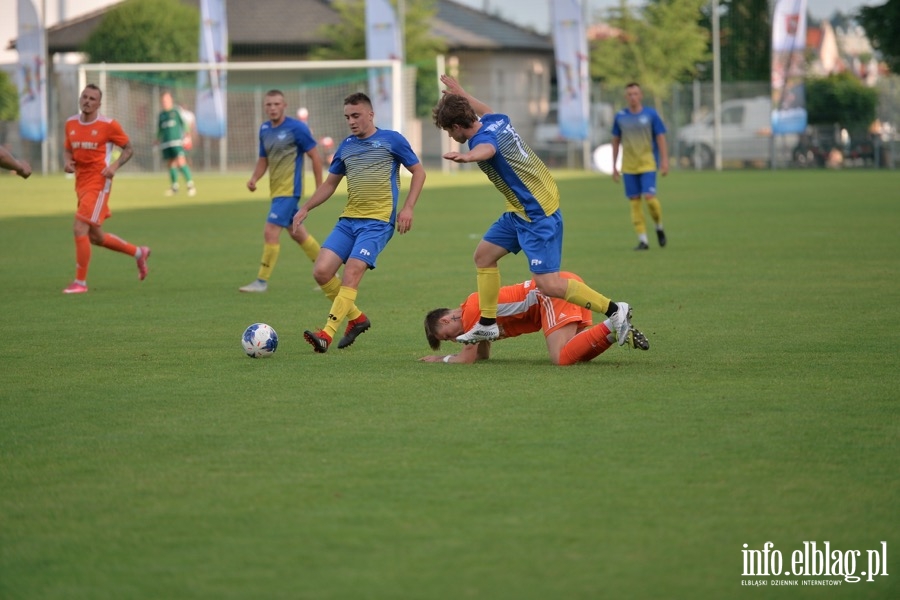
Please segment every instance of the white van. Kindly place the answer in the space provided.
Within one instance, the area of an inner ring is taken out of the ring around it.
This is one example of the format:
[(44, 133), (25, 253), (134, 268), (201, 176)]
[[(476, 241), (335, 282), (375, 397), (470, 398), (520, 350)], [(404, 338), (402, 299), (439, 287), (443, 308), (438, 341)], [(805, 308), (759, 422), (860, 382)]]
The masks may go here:
[[(771, 118), (772, 109), (771, 98), (764, 96), (759, 97), (722, 101), (721, 112), (721, 157), (723, 162), (770, 162)], [(683, 159), (694, 167), (707, 168), (714, 164), (714, 131), (713, 114), (710, 112), (698, 121), (680, 128), (677, 135), (679, 160)], [(790, 162), (791, 154), (798, 141), (798, 134), (788, 134), (775, 137), (775, 153), (777, 162)]]
[[(545, 118), (536, 125), (533, 140), (529, 145), (537, 152), (552, 155), (566, 155), (570, 142), (561, 135), (558, 120), (558, 104), (554, 102)], [(615, 113), (613, 107), (606, 103), (595, 103), (591, 105), (589, 131), (590, 145), (592, 149), (610, 140), (611, 136), (612, 121)], [(572, 143), (580, 145), (580, 141)]]

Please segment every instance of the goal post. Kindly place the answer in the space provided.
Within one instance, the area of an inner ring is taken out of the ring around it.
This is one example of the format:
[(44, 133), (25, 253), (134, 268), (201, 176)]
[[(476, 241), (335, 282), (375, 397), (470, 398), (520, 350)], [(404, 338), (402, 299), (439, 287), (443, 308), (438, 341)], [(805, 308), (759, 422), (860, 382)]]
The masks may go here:
[[(118, 120), (131, 139), (136, 152), (130, 167), (139, 171), (159, 171), (162, 167), (160, 153), (154, 146), (161, 93), (170, 90), (177, 105), (190, 111), (197, 111), (197, 72), (217, 70), (225, 74), (225, 135), (218, 138), (198, 136), (188, 156), (195, 169), (224, 172), (251, 169), (258, 158), (258, 128), (266, 118), (263, 108), (264, 93), (274, 88), (283, 91), (288, 107), (287, 116), (298, 118), (298, 109), (306, 108), (307, 122), (317, 140), (332, 139), (336, 143), (349, 134), (342, 111), (343, 98), (359, 90), (372, 96), (370, 84), (374, 77), (390, 82), (392, 109), (390, 119), (376, 117), (376, 126), (385, 127), (387, 122), (402, 134), (414, 116), (415, 74), (396, 60), (340, 60), (335, 61), (233, 62), (216, 64), (200, 63), (106, 63), (77, 65), (76, 95), (89, 83), (96, 83), (103, 92), (102, 113)], [(75, 101), (75, 111), (60, 115), (63, 120), (78, 109)]]

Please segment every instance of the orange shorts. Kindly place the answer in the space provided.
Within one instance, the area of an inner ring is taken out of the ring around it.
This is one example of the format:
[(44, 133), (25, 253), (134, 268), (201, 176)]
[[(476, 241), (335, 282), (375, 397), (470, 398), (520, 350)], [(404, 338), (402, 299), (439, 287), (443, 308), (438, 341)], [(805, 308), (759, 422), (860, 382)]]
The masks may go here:
[(569, 302), (563, 299), (544, 297), (541, 302), (541, 315), (542, 327), (545, 337), (564, 326), (573, 323), (578, 325), (578, 330), (592, 326), (592, 311)]
[(100, 226), (111, 214), (108, 203), (111, 187), (111, 181), (108, 179), (106, 185), (99, 189), (95, 188), (77, 189), (78, 203), (75, 219), (94, 225)]

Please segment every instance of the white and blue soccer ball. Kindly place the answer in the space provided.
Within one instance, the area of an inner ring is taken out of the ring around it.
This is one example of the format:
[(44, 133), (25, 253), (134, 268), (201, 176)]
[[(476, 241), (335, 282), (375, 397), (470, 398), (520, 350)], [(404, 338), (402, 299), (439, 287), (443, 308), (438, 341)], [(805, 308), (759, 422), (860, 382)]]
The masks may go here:
[(278, 345), (278, 336), (274, 329), (270, 326), (264, 323), (254, 323), (247, 328), (243, 334), (242, 339), (242, 346), (246, 354), (251, 358), (266, 357), (272, 356), (276, 350)]

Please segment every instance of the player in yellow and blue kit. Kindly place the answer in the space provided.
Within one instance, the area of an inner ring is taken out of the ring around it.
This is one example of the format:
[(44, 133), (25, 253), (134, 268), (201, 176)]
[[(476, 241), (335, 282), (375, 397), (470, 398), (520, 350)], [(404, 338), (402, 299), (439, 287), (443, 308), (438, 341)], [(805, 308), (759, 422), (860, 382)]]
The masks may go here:
[[(323, 176), (322, 160), (316, 147), (316, 142), (308, 126), (301, 121), (285, 116), (286, 104), (283, 92), (271, 89), (265, 96), (264, 107), (269, 120), (262, 124), (259, 131), (259, 159), (246, 187), (252, 192), (257, 189), (256, 183), (268, 169), (269, 175), (270, 193), (272, 200), (264, 232), (264, 248), (257, 279), (238, 290), (242, 292), (264, 292), (280, 252), (280, 235), (282, 230), (291, 226), (302, 194), (304, 154), (310, 158), (315, 182), (317, 188), (322, 184)], [(315, 261), (320, 249), (317, 241), (303, 226), (289, 230), (289, 234), (300, 246), (311, 261)]]
[(626, 195), (630, 200), (632, 220), (639, 242), (634, 250), (648, 250), (649, 246), (641, 201), (643, 195), (655, 224), (658, 242), (662, 248), (668, 241), (663, 227), (661, 206), (657, 197), (656, 179), (657, 167), (663, 176), (668, 174), (669, 165), (664, 123), (656, 111), (642, 105), (642, 92), (639, 83), (629, 83), (625, 89), (627, 107), (616, 114), (613, 126), (613, 181), (619, 182), (619, 172), (616, 166), (620, 145), (623, 149), (622, 170)]
[[(325, 326), (320, 331), (304, 331), (304, 337), (317, 353), (326, 352), (344, 318), (348, 319), (346, 330), (338, 345), (339, 349), (346, 348), (371, 325), (370, 321), (355, 305), (359, 284), (366, 270), (376, 268), (376, 259), (393, 235), (394, 227), (402, 235), (412, 227), (413, 211), (426, 179), (425, 170), (406, 139), (398, 132), (375, 127), (371, 101), (365, 93), (355, 93), (344, 99), (344, 116), (351, 133), (339, 146), (330, 165), (328, 177), (307, 202), (300, 208), (293, 221), (295, 231), (301, 227), (309, 211), (322, 204), (332, 196), (343, 177), (347, 177), (347, 204), (332, 232), (324, 242), (314, 267), (314, 278), (328, 298), (333, 301)], [(401, 211), (397, 212), (401, 164), (412, 174), (409, 190)], [(335, 275), (343, 263), (345, 268), (340, 279)]]
[(550, 171), (514, 129), (507, 115), (492, 113), (490, 107), (467, 93), (453, 77), (443, 74), (440, 81), (448, 88), (433, 111), (433, 122), (459, 144), (468, 142), (469, 152), (447, 152), (443, 158), (459, 163), (475, 162), (506, 199), (506, 211), (489, 229), (477, 246), (474, 257), (477, 273), (477, 284), (481, 316), (477, 324), (455, 340), (468, 344), (496, 340), (501, 333), (496, 322), (501, 282), (497, 261), (507, 254), (524, 251), (537, 289), (546, 296), (564, 299), (568, 302), (609, 316), (621, 345), (625, 344), (630, 326), (630, 306), (625, 302), (616, 303), (591, 288), (581, 281), (560, 277), (563, 223), (559, 207), (559, 191)]

